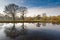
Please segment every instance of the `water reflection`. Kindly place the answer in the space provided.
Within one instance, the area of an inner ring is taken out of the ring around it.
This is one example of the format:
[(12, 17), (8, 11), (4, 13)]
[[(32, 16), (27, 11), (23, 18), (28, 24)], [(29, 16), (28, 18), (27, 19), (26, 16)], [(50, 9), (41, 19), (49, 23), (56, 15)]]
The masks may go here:
[[(16, 27), (12, 30), (12, 27), (9, 27), (7, 28), (7, 26), (4, 28), (5, 30), (2, 31), (0, 30), (0, 40), (12, 40), (13, 39), (13, 40), (60, 40), (60, 25), (53, 25), (51, 23), (34, 23), (32, 24), (32, 23), (29, 24), (29, 23), (25, 23), (24, 25), (21, 23), (21, 24), (15, 25)], [(35, 26), (38, 24), (40, 24), (40, 27)], [(42, 24), (44, 24), (44, 26), (41, 26)], [(9, 25), (8, 26), (10, 26), (11, 24)], [(45, 24), (47, 24), (45, 25)], [(23, 28), (23, 27), (25, 27)], [(22, 24), (22, 25), (21, 24)], [(20, 26), (19, 25), (20, 25)], [(18, 26), (19, 26), (19, 27)], [(44, 27), (45, 26), (45, 27)], [(6, 35), (5, 35), (6, 34)]]
[(5, 23), (0, 23), (0, 26), (3, 26), (4, 24)]
[(51, 23), (54, 25), (60, 25), (60, 23)]
[[(24, 27), (23, 29), (24, 25), (23, 24), (21, 25), (22, 29), (14, 28), (13, 27), (7, 28), (6, 27), (4, 31), (6, 35), (6, 36), (11, 38), (15, 38), (21, 35), (26, 35), (27, 31)], [(13, 30), (11, 29), (13, 28)]]
[(46, 26), (46, 23), (42, 23), (42, 26)]
[(42, 24), (38, 23), (36, 25), (37, 27), (41, 27), (39, 26)]
[(46, 23), (37, 23), (36, 26), (39, 27), (42, 25), (42, 26), (46, 26)]
[(3, 28), (4, 24), (5, 23), (0, 23), (0, 30)]

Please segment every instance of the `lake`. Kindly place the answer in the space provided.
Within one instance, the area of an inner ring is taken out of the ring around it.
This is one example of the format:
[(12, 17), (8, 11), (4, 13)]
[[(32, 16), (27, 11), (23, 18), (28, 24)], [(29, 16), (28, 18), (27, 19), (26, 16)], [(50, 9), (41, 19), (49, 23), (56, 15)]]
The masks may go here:
[[(0, 40), (60, 40), (60, 24), (52, 24), (52, 23), (24, 23), (24, 29), (25, 31), (22, 31), (23, 33), (21, 33), (21, 34), (19, 33), (19, 35), (18, 36), (14, 36), (14, 37), (9, 36), (11, 35), (11, 33), (9, 35), (7, 31), (9, 31), (8, 28), (12, 28), (13, 24), (12, 23), (0, 23)], [(16, 23), (16, 25), (15, 25), (17, 30), (19, 30), (19, 31), (16, 31), (16, 33), (13, 34), (14, 35), (17, 33), (22, 30), (22, 26), (21, 25), (22, 25), (22, 23)], [(38, 25), (39, 24), (39, 25)], [(6, 31), (7, 30), (7, 31)]]

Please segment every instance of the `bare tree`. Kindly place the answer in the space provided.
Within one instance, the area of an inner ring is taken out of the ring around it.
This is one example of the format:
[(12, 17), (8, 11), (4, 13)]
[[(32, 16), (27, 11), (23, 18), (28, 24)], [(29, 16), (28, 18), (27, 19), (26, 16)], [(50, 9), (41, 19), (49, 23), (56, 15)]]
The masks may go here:
[[(5, 5), (5, 9), (4, 12), (9, 15), (9, 13), (12, 17), (15, 22), (15, 14), (16, 14), (18, 9), (19, 9), (19, 6), (14, 4), (10, 4), (6, 6)], [(13, 28), (15, 28), (15, 23), (13, 24)]]
[[(26, 14), (27, 10), (27, 8), (25, 7), (20, 7), (20, 13), (21, 11), (23, 22), (24, 20), (24, 14)], [(24, 29), (24, 21), (23, 24), (22, 28)]]

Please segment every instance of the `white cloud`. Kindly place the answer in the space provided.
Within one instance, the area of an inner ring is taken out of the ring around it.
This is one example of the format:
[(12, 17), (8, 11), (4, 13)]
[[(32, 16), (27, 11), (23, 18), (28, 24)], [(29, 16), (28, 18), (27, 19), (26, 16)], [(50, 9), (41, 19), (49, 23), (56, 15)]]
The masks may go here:
[(47, 16), (51, 16), (56, 15), (54, 16), (59, 15), (60, 15), (60, 7), (55, 7), (57, 8), (29, 8), (28, 11), (27, 16), (32, 16), (40, 14), (41, 16), (44, 12), (45, 14), (46, 12)]
[[(39, 14), (42, 15), (42, 13), (46, 13), (48, 16), (51, 15), (60, 15), (60, 7), (50, 8), (44, 8), (34, 7), (30, 7), (32, 8), (28, 8), (28, 13), (25, 15), (30, 16), (34, 16)], [(9, 0), (0, 0), (0, 13), (2, 13), (4, 9), (5, 5), (12, 3), (14, 3), (20, 6), (21, 5), (22, 6), (26, 6), (22, 4), (24, 4), (24, 1), (22, 0), (21, 1), (17, 0), (18, 1), (14, 0), (15, 1)], [(28, 6), (27, 5), (27, 7), (28, 7)]]

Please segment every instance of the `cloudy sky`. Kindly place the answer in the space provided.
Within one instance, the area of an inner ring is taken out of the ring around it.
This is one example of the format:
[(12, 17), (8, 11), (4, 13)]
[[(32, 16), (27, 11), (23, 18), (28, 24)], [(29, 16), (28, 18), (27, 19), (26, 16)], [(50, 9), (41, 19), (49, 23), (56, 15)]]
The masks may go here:
[(39, 14), (42, 15), (44, 13), (45, 13), (49, 16), (58, 15), (60, 15), (60, 0), (0, 0), (0, 13), (2, 13), (4, 9), (5, 6), (9, 4), (13, 3), (20, 6), (26, 6), (28, 9), (28, 11), (26, 15), (31, 16), (35, 16)]

